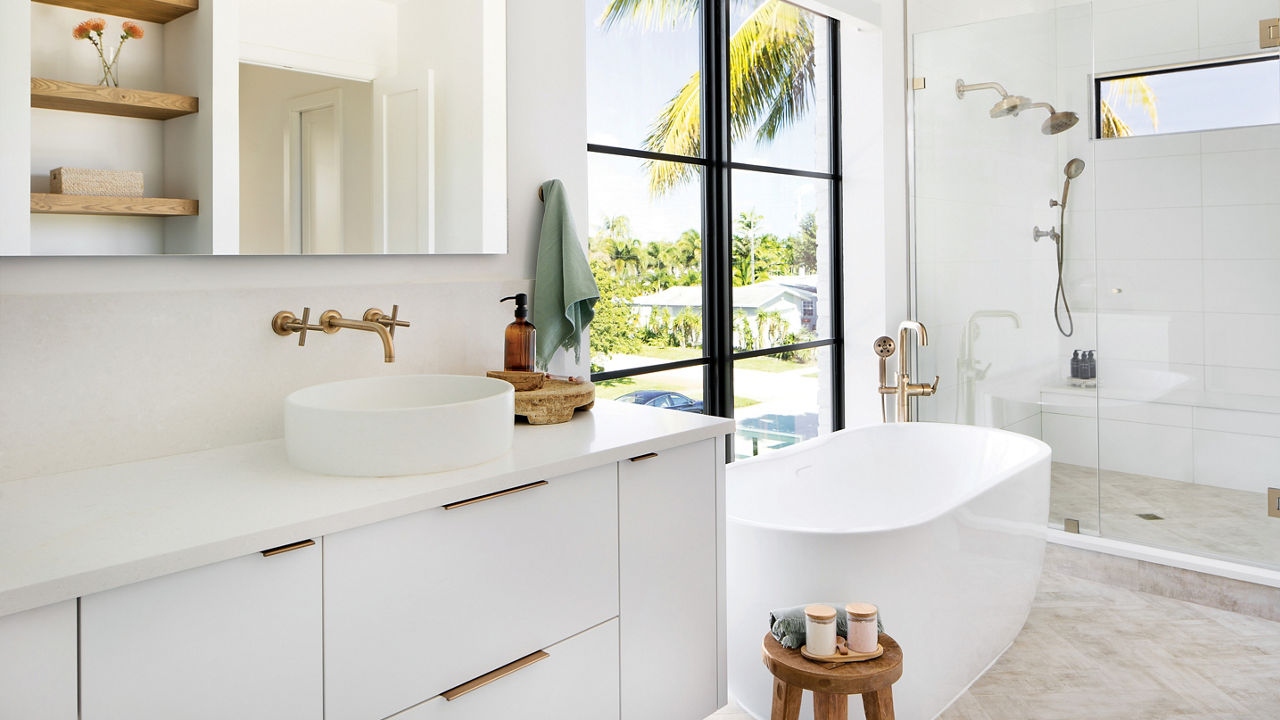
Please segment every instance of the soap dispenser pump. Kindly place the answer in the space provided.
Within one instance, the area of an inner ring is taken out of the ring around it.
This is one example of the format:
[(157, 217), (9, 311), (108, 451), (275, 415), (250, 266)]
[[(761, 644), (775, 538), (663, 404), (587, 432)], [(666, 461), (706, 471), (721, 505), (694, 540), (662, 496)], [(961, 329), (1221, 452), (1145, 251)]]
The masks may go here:
[(534, 372), (536, 327), (527, 321), (528, 313), (528, 296), (524, 292), (503, 298), (499, 302), (511, 300), (515, 302), (515, 320), (505, 328), (505, 348), (504, 371)]

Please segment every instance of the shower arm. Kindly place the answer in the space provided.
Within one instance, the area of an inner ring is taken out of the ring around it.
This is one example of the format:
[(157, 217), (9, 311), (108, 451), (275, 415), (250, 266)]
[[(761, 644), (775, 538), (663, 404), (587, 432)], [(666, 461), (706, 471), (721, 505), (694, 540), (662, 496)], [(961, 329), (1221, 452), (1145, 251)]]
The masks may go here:
[(971, 84), (965, 84), (963, 80), (958, 79), (955, 86), (955, 90), (957, 97), (963, 99), (966, 92), (985, 89), (991, 89), (995, 90), (1004, 98), (1008, 98), (1009, 94), (1003, 86), (997, 82), (987, 82)]

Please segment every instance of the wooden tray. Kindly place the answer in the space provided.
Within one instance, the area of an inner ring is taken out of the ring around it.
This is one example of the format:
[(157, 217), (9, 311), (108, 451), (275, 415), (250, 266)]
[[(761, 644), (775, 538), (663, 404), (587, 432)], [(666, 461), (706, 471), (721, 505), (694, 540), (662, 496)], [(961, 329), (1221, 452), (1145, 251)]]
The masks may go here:
[(569, 421), (577, 410), (588, 410), (594, 405), (595, 387), (591, 382), (572, 383), (567, 381), (547, 378), (540, 389), (515, 392), (515, 415), (526, 417), (531, 425), (557, 424)]
[(821, 656), (812, 654), (807, 650), (807, 646), (802, 646), (800, 651), (803, 656), (808, 659), (817, 662), (829, 662), (836, 663), (857, 662), (869, 660), (880, 657), (884, 652), (884, 646), (878, 643), (876, 650), (869, 653), (854, 653), (851, 651), (849, 655), (839, 655)]

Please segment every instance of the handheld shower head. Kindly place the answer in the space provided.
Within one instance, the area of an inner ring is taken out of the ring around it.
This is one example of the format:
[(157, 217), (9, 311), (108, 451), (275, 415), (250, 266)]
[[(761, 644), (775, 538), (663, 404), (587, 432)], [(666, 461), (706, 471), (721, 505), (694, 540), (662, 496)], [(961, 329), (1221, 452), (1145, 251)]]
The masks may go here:
[(1069, 188), (1072, 180), (1080, 176), (1083, 172), (1085, 168), (1085, 162), (1079, 158), (1073, 158), (1068, 162), (1064, 168), (1064, 174), (1066, 178), (1064, 182), (1062, 198), (1058, 205), (1065, 211)]

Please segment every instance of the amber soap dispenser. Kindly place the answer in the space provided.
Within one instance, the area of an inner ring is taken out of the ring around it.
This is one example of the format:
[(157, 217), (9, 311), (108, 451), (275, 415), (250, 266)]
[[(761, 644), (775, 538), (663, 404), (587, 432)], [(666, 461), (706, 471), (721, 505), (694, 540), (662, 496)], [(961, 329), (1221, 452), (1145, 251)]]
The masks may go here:
[(526, 320), (528, 316), (528, 296), (522, 292), (515, 295), (503, 298), (500, 302), (514, 300), (516, 306), (515, 313), (515, 320), (505, 328), (505, 348), (504, 371), (534, 372), (535, 356), (535, 339), (536, 329), (534, 325)]

